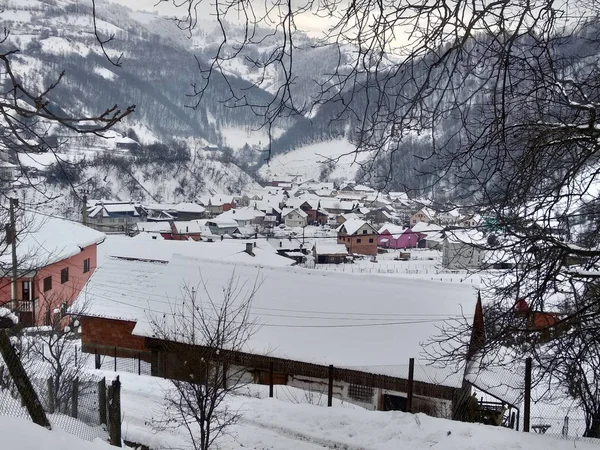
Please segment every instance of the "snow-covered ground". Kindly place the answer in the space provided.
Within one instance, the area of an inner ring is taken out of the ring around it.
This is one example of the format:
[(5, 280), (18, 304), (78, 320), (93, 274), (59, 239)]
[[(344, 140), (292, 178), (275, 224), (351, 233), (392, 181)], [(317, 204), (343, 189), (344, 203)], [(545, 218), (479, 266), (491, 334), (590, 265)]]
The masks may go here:
[[(327, 448), (396, 450), (400, 448), (448, 450), (462, 449), (521, 450), (573, 449), (590, 450), (599, 447), (593, 442), (522, 433), (502, 428), (432, 418), (422, 414), (413, 415), (400, 412), (384, 412), (370, 411), (334, 400), (334, 408), (324, 407), (320, 396), (284, 386), (276, 386), (273, 399), (268, 398), (267, 386), (249, 386), (243, 395), (231, 396), (226, 405), (242, 413), (241, 419), (219, 443), (221, 450), (258, 449), (287, 450), (291, 449), (312, 450)], [(158, 431), (154, 427), (164, 416), (164, 393), (171, 387), (165, 379), (119, 373), (122, 384), (122, 433), (125, 440), (147, 445), (154, 449), (178, 448), (190, 449), (188, 437), (183, 428)], [(74, 439), (60, 431), (50, 432), (21, 421), (0, 419), (0, 434), (20, 443), (30, 437), (38, 439), (37, 445), (8, 445), (4, 448), (63, 450), (67, 448), (96, 449), (106, 448), (96, 443), (73, 446)], [(109, 379), (115, 377), (116, 373), (100, 372)]]
[(306, 179), (319, 180), (323, 164), (335, 159), (335, 168), (328, 178), (333, 179), (353, 179), (359, 167), (359, 163), (367, 159), (369, 155), (365, 153), (354, 155), (355, 146), (344, 138), (300, 147), (284, 154), (279, 154), (273, 157), (269, 164), (262, 167), (259, 172), (263, 177), (268, 178), (285, 175), (300, 175)]

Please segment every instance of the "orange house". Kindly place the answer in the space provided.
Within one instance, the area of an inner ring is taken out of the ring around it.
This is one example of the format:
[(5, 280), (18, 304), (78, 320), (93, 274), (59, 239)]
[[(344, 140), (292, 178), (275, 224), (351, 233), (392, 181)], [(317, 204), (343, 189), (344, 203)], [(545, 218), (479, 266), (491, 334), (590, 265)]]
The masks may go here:
[(17, 219), (17, 266), (16, 299), (13, 295), (11, 245), (0, 258), (2, 273), (0, 281), (0, 305), (6, 306), (18, 313), (21, 323), (26, 326), (41, 325), (48, 325), (55, 314), (63, 315), (85, 285), (97, 266), (97, 245), (105, 239), (104, 234), (75, 222), (60, 218), (27, 212)]
[(349, 219), (337, 228), (338, 235), (337, 240), (338, 244), (344, 244), (350, 254), (377, 255), (378, 236), (378, 232), (372, 225), (365, 221), (360, 219)]

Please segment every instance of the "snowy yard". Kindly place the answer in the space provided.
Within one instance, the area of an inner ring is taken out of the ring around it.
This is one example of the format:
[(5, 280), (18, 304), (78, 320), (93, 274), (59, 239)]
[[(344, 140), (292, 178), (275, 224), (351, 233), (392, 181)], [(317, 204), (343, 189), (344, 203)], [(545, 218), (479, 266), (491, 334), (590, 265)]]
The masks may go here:
[[(406, 250), (391, 250), (386, 253), (378, 254), (376, 262), (372, 261), (370, 257), (358, 258), (353, 263), (345, 264), (317, 264), (314, 269), (356, 274), (372, 274), (407, 277), (433, 281), (439, 281), (470, 284), (478, 288), (480, 281), (480, 276), (476, 273), (470, 273), (465, 270), (445, 270), (441, 264), (441, 252), (436, 250), (420, 249), (410, 249)], [(400, 253), (410, 253), (410, 259), (406, 261), (399, 260)]]
[[(398, 412), (380, 412), (370, 411), (336, 401), (333, 408), (318, 406), (319, 398), (307, 396), (301, 391), (283, 386), (276, 386), (274, 398), (269, 400), (266, 386), (250, 386), (246, 394), (231, 397), (227, 405), (241, 412), (243, 417), (220, 442), (219, 448), (223, 450), (258, 449), (287, 450), (291, 449), (310, 450), (333, 448), (354, 450), (363, 449), (395, 450), (399, 448), (448, 450), (463, 449), (518, 450), (576, 449), (589, 450), (599, 448), (595, 443), (562, 439), (476, 424), (469, 424)], [(189, 449), (189, 443), (184, 429), (175, 429), (158, 432), (152, 425), (163, 417), (165, 389), (169, 389), (169, 383), (162, 379), (121, 373), (122, 393), (123, 438), (128, 441), (147, 445), (153, 449)], [(0, 432), (3, 436), (3, 448), (61, 450), (74, 448), (86, 450), (111, 448), (99, 443), (85, 443), (59, 430), (50, 432), (22, 420), (4, 417), (0, 422)], [(98, 372), (112, 378), (117, 374), (110, 372)]]

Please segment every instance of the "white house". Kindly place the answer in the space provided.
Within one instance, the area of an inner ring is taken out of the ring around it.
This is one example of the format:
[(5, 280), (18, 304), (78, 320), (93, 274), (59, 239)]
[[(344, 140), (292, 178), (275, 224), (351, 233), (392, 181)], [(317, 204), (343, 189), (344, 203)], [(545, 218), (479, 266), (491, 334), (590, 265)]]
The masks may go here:
[(461, 231), (447, 233), (442, 246), (442, 266), (447, 269), (457, 270), (478, 269), (482, 268), (484, 261), (484, 251), (481, 247), (484, 243), (483, 234), (476, 232)]
[(282, 218), (286, 226), (291, 227), (305, 227), (307, 224), (307, 220), (308, 216), (306, 212), (299, 208), (287, 210), (282, 213)]
[(423, 207), (418, 211), (410, 217), (410, 223), (411, 227), (420, 222), (428, 223), (433, 221), (435, 214), (435, 212), (429, 208)]

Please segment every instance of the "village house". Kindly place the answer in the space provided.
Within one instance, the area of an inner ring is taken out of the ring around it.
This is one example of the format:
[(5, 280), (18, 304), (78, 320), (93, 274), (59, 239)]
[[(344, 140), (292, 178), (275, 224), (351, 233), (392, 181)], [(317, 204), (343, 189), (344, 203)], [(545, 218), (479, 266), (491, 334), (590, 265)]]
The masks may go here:
[[(188, 344), (195, 353), (206, 355), (232, 369), (245, 371), (245, 381), (268, 384), (268, 371), (271, 366), (278, 383), (303, 389), (320, 390), (326, 387), (333, 370), (334, 397), (371, 409), (406, 409), (408, 360), (422, 353), (421, 344), (438, 331), (434, 322), (403, 323), (390, 332), (390, 327), (364, 327), (365, 320), (371, 317), (378, 322), (385, 319), (373, 315), (378, 310), (390, 315), (445, 314), (449, 316), (461, 314), (464, 308), (472, 309), (474, 301), (472, 287), (461, 284), (448, 285), (444, 296), (439, 296), (439, 287), (431, 281), (391, 278), (386, 281), (340, 273), (320, 277), (314, 293), (306, 296), (306, 286), (315, 285), (314, 274), (305, 270), (261, 264), (260, 272), (263, 282), (253, 296), (253, 316), (261, 325), (251, 336), (244, 351), (231, 352), (226, 346), (216, 353), (199, 342)], [(182, 283), (192, 286), (204, 285), (200, 298), (213, 298), (215, 302), (223, 301), (223, 287), (228, 285), (233, 274), (242, 286), (248, 286), (240, 295), (245, 296), (257, 276), (257, 267), (246, 252), (251, 262), (206, 260), (174, 252), (166, 263), (153, 262), (143, 255), (139, 258), (109, 258), (90, 280), (82, 300), (90, 305), (81, 318), (83, 352), (141, 358), (150, 362), (152, 375), (178, 379), (189, 379), (191, 369), (181, 360), (185, 348), (158, 336), (156, 325), (167, 331), (176, 326), (176, 312), (192, 306), (182, 293)], [(441, 417), (451, 417), (454, 399), (462, 385), (462, 376), (450, 376), (444, 371), (422, 364), (414, 374), (414, 410)], [(274, 308), (280, 311), (297, 311), (293, 316), (279, 317), (267, 312)], [(186, 243), (191, 246), (220, 246), (216, 244)], [(403, 296), (403, 302), (393, 301), (400, 291)], [(122, 290), (132, 293), (123, 302)], [(309, 327), (324, 322), (329, 327)], [(370, 299), (366, 310), (364, 298)], [(300, 313), (298, 304), (307, 313)], [(336, 316), (335, 311), (344, 312)]]
[(140, 143), (135, 140), (128, 137), (120, 137), (115, 139), (115, 148), (118, 150), (128, 150), (126, 151), (136, 150), (140, 148)]
[(235, 208), (236, 206), (233, 196), (217, 195), (218, 196), (206, 197), (200, 197), (197, 202), (202, 206), (206, 208), (206, 213), (207, 217), (215, 217), (224, 212)]
[(217, 236), (222, 236), (227, 235), (231, 236), (234, 234), (239, 232), (239, 227), (236, 221), (229, 219), (220, 219), (216, 218), (214, 219), (210, 219), (205, 222), (206, 227), (209, 229), (211, 234)]
[(94, 200), (88, 200), (87, 205), (83, 212), (83, 222), (90, 227), (106, 233), (119, 233), (128, 232), (135, 229), (137, 223), (146, 221), (148, 214), (146, 210), (141, 204), (130, 201)]
[(256, 209), (265, 213), (264, 221), (264, 225), (268, 227), (273, 227), (281, 223), (281, 216), (282, 212), (281, 208), (277, 205), (273, 204), (263, 201), (253, 201), (252, 206)]
[(337, 264), (344, 263), (348, 255), (348, 251), (345, 245), (331, 242), (317, 242), (313, 247), (313, 256), (317, 264)]
[(337, 228), (338, 243), (345, 245), (349, 253), (354, 254), (377, 255), (377, 242), (378, 232), (373, 226), (364, 220), (356, 219), (352, 219), (346, 221)]
[(237, 208), (226, 211), (214, 218), (214, 220), (232, 220), (236, 222), (239, 227), (253, 226), (256, 225), (261, 226), (265, 219), (266, 213), (254, 207), (248, 207)]
[(456, 230), (447, 233), (442, 246), (442, 266), (447, 269), (457, 270), (479, 269), (483, 267), (484, 263), (484, 251), (482, 247), (485, 243), (484, 239), (482, 234), (474, 231), (460, 230)]
[(363, 216), (368, 220), (372, 223), (378, 224), (382, 224), (388, 222), (393, 222), (397, 220), (391, 212), (391, 208), (385, 207), (373, 209)]
[(0, 183), (10, 183), (15, 181), (19, 176), (20, 171), (18, 166), (7, 161), (0, 161)]
[(148, 213), (148, 221), (164, 221), (177, 220), (186, 221), (202, 219), (205, 218), (206, 208), (199, 204), (188, 202), (181, 202), (177, 204), (149, 204), (144, 206)]
[(97, 258), (97, 245), (103, 242), (107, 235), (93, 229), (65, 219), (27, 212), (17, 216), (17, 243), (16, 248), (18, 265), (17, 269), (18, 277), (16, 284), (16, 298), (12, 298), (11, 285), (12, 263), (10, 252), (6, 252), (0, 259), (3, 274), (0, 290), (0, 306), (6, 306), (16, 311), (23, 325), (28, 326), (50, 324), (51, 314), (64, 314), (65, 310), (79, 294), (96, 268)]
[(428, 223), (433, 222), (435, 216), (435, 212), (429, 208), (423, 207), (411, 216), (409, 221), (411, 228), (415, 225), (420, 222)]
[(388, 223), (382, 226), (378, 231), (379, 235), (377, 241), (379, 247), (393, 249), (398, 249), (417, 248), (419, 241), (425, 237), (425, 235), (420, 233), (416, 233), (409, 228)]
[(307, 226), (308, 222), (308, 214), (298, 207), (294, 209), (287, 209), (282, 212), (282, 219), (287, 227), (303, 227)]
[(420, 248), (424, 248), (441, 250), (445, 235), (445, 231), (443, 227), (433, 223), (419, 222), (410, 228), (415, 233), (421, 235), (418, 246)]

